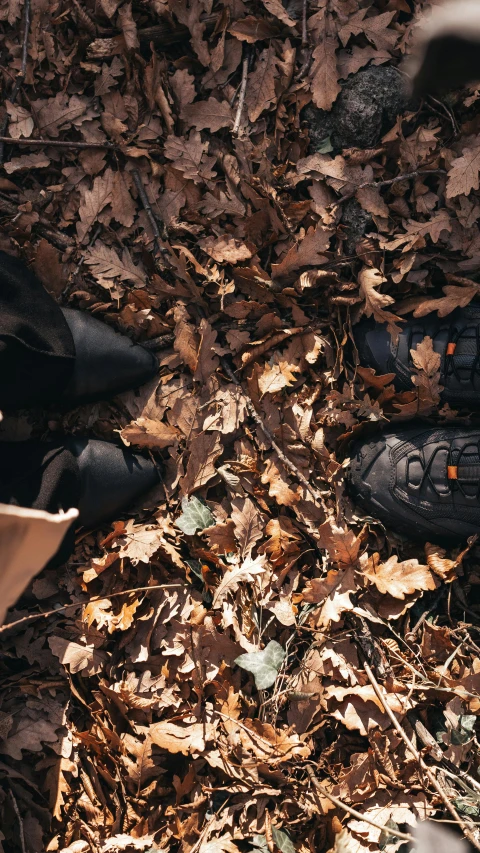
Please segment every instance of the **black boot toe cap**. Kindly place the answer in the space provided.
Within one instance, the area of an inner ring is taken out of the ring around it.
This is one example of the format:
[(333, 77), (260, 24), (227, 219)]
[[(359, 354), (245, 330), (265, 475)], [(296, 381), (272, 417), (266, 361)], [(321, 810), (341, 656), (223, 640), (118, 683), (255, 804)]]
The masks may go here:
[(111, 519), (124, 510), (133, 502), (160, 482), (160, 477), (156, 465), (150, 460), (105, 441), (70, 438), (65, 443), (78, 461), (80, 479), (79, 524), (86, 527), (94, 527), (106, 520)]
[(106, 399), (124, 391), (138, 387), (153, 377), (158, 370), (158, 362), (154, 353), (137, 344), (133, 343), (128, 336), (120, 334), (104, 323), (82, 312), (71, 309), (62, 309), (74, 341), (76, 355), (74, 369), (69, 384), (62, 394), (62, 402), (71, 405), (77, 405), (102, 399)]

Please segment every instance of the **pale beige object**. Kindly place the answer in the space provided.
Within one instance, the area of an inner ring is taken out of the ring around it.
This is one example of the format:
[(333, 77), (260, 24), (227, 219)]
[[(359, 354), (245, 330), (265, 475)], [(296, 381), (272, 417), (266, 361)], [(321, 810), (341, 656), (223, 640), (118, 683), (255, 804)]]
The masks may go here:
[(73, 508), (64, 513), (52, 514), (43, 511), (0, 504), (0, 624), (3, 623), (8, 608), (16, 602), (30, 581), (46, 564), (55, 554), (68, 528), (78, 516), (78, 510)]
[[(446, 2), (432, 5), (428, 12), (418, 19), (419, 25), (415, 32), (412, 52), (403, 65), (403, 69), (411, 79), (415, 87), (422, 77), (421, 89), (428, 93), (431, 84), (433, 89), (451, 89), (480, 78), (480, 0), (446, 0)], [(438, 45), (434, 53), (427, 53), (433, 44)]]

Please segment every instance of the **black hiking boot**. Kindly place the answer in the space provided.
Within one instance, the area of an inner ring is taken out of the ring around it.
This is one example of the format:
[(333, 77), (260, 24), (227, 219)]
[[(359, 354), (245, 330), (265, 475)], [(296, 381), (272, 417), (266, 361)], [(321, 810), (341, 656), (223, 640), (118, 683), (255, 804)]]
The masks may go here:
[(353, 445), (351, 454), (352, 458), (349, 476), (350, 495), (369, 513), (393, 529), (410, 537), (430, 541), (457, 541), (480, 532), (480, 429), (459, 427), (427, 428), (421, 424), (389, 431), (367, 443)]
[(413, 389), (412, 376), (414, 367), (410, 352), (427, 336), (432, 337), (434, 350), (441, 355), (440, 382), (444, 389), (441, 395), (443, 401), (455, 405), (462, 405), (468, 408), (480, 406), (480, 305), (470, 305), (464, 308), (459, 308), (444, 318), (439, 318), (435, 312), (421, 318), (408, 320), (402, 328), (397, 344), (394, 344), (386, 326), (369, 319), (358, 322), (353, 331), (361, 365), (373, 368), (380, 374), (395, 373), (394, 387), (400, 391)]

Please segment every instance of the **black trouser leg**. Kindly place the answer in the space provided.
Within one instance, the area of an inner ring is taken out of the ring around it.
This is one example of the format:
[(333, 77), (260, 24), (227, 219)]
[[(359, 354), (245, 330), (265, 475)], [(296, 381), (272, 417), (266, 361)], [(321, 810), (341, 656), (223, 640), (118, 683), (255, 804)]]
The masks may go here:
[[(61, 445), (48, 445), (33, 441), (25, 442), (0, 442), (0, 502), (47, 511), (53, 513), (79, 506), (80, 494), (80, 482), (78, 461), (69, 449)], [(74, 541), (74, 526), (72, 526), (63, 541), (59, 551), (54, 559), (55, 563), (65, 562), (73, 549)]]
[(57, 395), (59, 390), (65, 387), (73, 370), (75, 355), (73, 339), (65, 319), (58, 305), (45, 289), (32, 271), (20, 260), (0, 251), (0, 410), (39, 404)]

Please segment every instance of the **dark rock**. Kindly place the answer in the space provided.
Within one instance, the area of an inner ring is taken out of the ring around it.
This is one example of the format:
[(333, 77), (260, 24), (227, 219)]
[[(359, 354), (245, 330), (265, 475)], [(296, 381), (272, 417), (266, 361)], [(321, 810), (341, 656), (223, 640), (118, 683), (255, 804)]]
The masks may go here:
[(353, 198), (344, 202), (341, 222), (345, 227), (346, 237), (344, 245), (344, 251), (346, 255), (355, 255), (355, 248), (357, 244), (365, 235), (370, 229), (372, 225), (372, 218), (370, 214), (364, 210), (358, 202)]
[(373, 66), (354, 74), (345, 84), (330, 113), (311, 106), (305, 108), (303, 116), (307, 122), (311, 141), (311, 153), (319, 150), (326, 137), (330, 137), (333, 151), (337, 152), (349, 147), (368, 148), (376, 146), (382, 135), (392, 127), (398, 115), (405, 111), (408, 105), (409, 98), (402, 75), (393, 67)]

